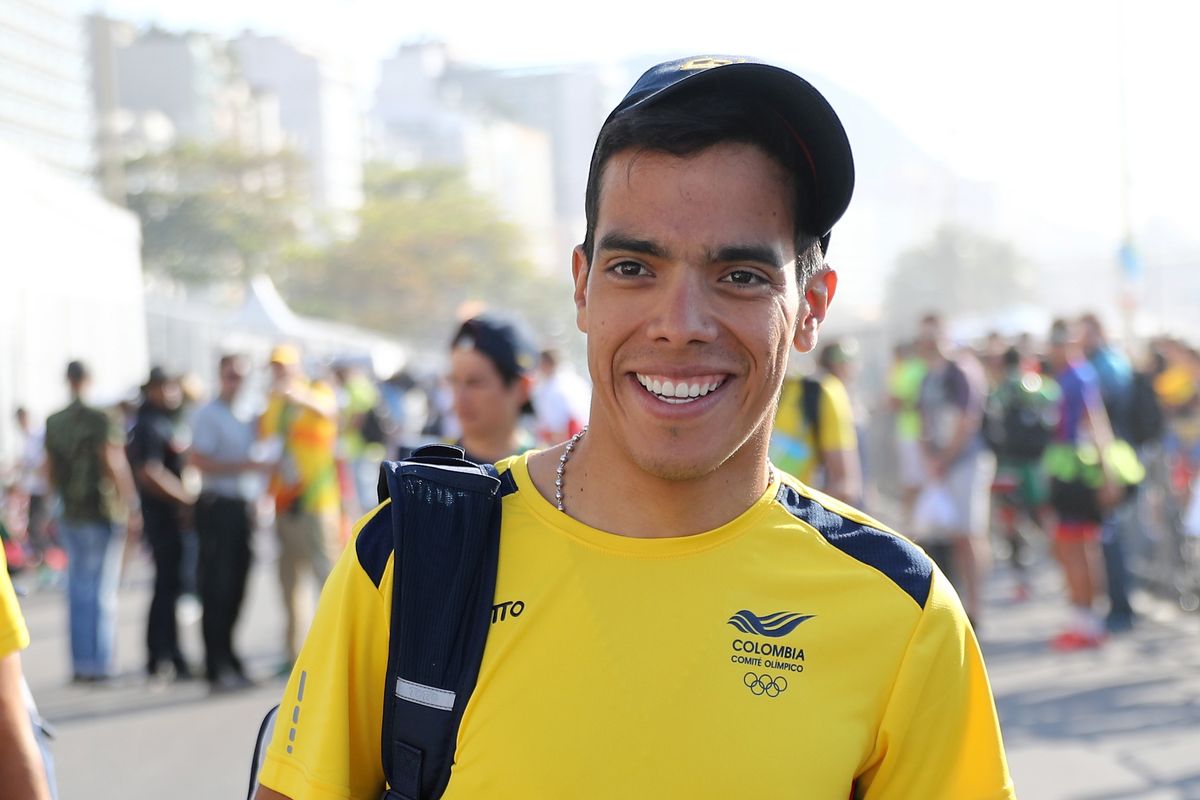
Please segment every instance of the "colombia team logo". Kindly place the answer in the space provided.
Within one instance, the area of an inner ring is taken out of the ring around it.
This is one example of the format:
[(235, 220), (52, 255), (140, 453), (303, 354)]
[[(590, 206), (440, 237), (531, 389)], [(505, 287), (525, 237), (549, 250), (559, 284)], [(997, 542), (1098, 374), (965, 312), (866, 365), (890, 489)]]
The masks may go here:
[(783, 611), (760, 617), (747, 610), (741, 610), (729, 618), (728, 623), (743, 633), (776, 638), (785, 636), (802, 623), (815, 616)]

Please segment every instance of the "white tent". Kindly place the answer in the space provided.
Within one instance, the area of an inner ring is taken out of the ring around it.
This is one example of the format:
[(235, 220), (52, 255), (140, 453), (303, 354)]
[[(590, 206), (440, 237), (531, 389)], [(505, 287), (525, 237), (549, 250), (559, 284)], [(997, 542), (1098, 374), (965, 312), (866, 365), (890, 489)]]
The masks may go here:
[(0, 464), (9, 462), (15, 442), (14, 409), (26, 405), (37, 419), (66, 404), (65, 365), (70, 359), (82, 359), (92, 371), (95, 397), (112, 400), (145, 379), (147, 360), (138, 221), (131, 213), (112, 205), (81, 184), (59, 175), (18, 151), (0, 145), (0, 218), (5, 221), (0, 247)]
[(369, 367), (379, 376), (389, 375), (406, 363), (406, 350), (398, 341), (365, 329), (297, 315), (288, 307), (269, 277), (260, 274), (245, 285), (240, 302), (224, 302), (214, 297), (182, 299), (152, 292), (147, 308), (151, 360), (174, 372), (189, 372), (208, 382), (214, 372), (220, 354), (232, 352), (244, 354), (257, 364), (264, 364), (272, 346), (285, 342), (299, 346), (312, 372), (333, 359), (348, 359)]

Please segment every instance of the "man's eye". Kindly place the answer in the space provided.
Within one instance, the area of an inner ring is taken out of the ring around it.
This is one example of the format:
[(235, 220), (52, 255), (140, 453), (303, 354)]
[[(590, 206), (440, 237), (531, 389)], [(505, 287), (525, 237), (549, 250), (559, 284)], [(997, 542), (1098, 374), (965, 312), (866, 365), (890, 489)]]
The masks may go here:
[(636, 277), (648, 274), (648, 272), (643, 265), (632, 261), (627, 261), (623, 262), (618, 262), (610, 268), (614, 273), (622, 277)]
[(724, 279), (729, 282), (742, 285), (753, 285), (765, 282), (765, 278), (756, 272), (748, 270), (736, 270), (727, 274)]

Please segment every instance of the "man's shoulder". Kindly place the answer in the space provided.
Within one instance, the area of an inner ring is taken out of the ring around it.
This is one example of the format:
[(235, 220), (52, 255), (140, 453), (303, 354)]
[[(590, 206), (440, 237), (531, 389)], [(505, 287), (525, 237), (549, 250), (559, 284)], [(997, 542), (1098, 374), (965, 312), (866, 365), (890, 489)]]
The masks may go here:
[(385, 500), (361, 519), (357, 524), (353, 539), (357, 565), (377, 589), (384, 589), (384, 577), (394, 553), (394, 542), (390, 504), (390, 500)]
[(916, 545), (895, 531), (860, 511), (827, 495), (817, 492), (790, 478), (784, 478), (774, 500), (795, 519), (811, 528), (829, 545), (857, 563), (878, 573), (906, 595), (923, 610), (929, 598), (934, 569), (933, 561)]
[(45, 429), (46, 436), (51, 439), (61, 436), (71, 436), (84, 434), (98, 428), (105, 429), (110, 423), (110, 418), (104, 411), (82, 403), (75, 403), (48, 416)]

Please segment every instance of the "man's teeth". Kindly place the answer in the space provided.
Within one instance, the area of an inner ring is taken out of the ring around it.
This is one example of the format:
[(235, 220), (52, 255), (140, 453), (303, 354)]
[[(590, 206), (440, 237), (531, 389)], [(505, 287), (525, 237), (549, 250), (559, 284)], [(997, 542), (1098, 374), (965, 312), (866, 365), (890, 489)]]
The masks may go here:
[(664, 401), (676, 404), (690, 402), (698, 397), (706, 395), (720, 386), (725, 378), (706, 379), (694, 382), (665, 380), (637, 374), (637, 378), (641, 385)]

